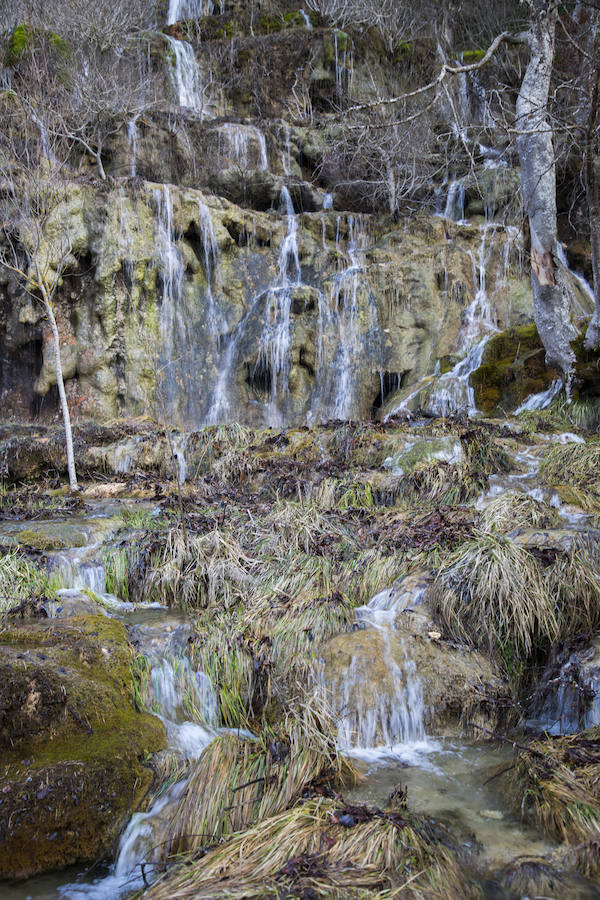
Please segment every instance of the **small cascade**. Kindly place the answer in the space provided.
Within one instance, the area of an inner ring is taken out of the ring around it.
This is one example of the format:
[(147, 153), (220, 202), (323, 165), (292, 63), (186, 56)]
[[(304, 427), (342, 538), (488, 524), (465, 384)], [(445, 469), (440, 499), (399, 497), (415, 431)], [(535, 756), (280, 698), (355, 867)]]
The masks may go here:
[(554, 735), (569, 734), (600, 725), (600, 637), (596, 636), (585, 649), (572, 651), (557, 670), (551, 666), (541, 680), (542, 701), (534, 712), (534, 716), (526, 722), (529, 727)]
[(342, 236), (342, 217), (338, 217), (336, 244), (338, 258), (346, 257), (347, 265), (334, 276), (329, 289), (319, 294), (317, 353), (317, 383), (320, 387), (314, 396), (308, 422), (326, 418), (350, 418), (359, 401), (357, 377), (362, 358), (371, 351), (374, 357), (381, 345), (377, 309), (363, 277), (366, 271), (366, 254), (369, 244), (369, 237), (366, 218), (349, 216), (347, 220), (347, 235), (344, 247)]
[(399, 586), (379, 593), (365, 606), (358, 608), (356, 612), (357, 623), (362, 629), (352, 635), (374, 638), (368, 656), (374, 653), (377, 660), (377, 677), (370, 678), (364, 666), (364, 655), (350, 657), (348, 665), (337, 671), (321, 667), (317, 680), (317, 693), (336, 711), (339, 747), (344, 753), (368, 760), (384, 759), (393, 756), (410, 759), (435, 747), (426, 738), (424, 721), (425, 711), (422, 686), (416, 670), (416, 664), (410, 657), (402, 640), (395, 632), (395, 618), (405, 610), (417, 607), (424, 601), (425, 585), (408, 580), (408, 587)]
[(257, 169), (263, 171), (268, 171), (268, 158), (265, 134), (256, 126), (237, 123), (224, 123), (218, 127), (219, 145), (219, 156), (225, 168), (237, 167), (242, 170)]
[(545, 391), (530, 395), (515, 411), (514, 415), (518, 415), (522, 412), (527, 411), (542, 410), (548, 407), (554, 399), (560, 392), (563, 386), (563, 380), (559, 378), (553, 381), (549, 388)]
[(472, 260), (473, 272), (473, 282), (476, 287), (474, 299), (464, 314), (464, 322), (458, 337), (458, 352), (467, 354), (450, 371), (440, 376), (427, 401), (427, 410), (432, 414), (438, 416), (447, 416), (460, 411), (472, 416), (477, 412), (473, 389), (470, 384), (470, 376), (481, 364), (483, 353), (490, 334), (496, 331), (493, 309), (487, 289), (487, 270), (493, 246), (493, 226), (487, 222), (481, 229), (481, 239), (476, 257), (470, 250), (466, 251)]
[(196, 20), (214, 13), (215, 9), (215, 3), (211, 0), (169, 0), (167, 19), (166, 25), (170, 25), (185, 20)]
[(192, 46), (189, 42), (177, 39), (169, 35), (163, 35), (169, 44), (168, 55), (170, 69), (173, 86), (179, 106), (202, 113), (204, 104), (200, 70)]
[(278, 262), (278, 275), (276, 283), (268, 292), (265, 305), (265, 324), (259, 342), (258, 358), (252, 375), (255, 380), (260, 373), (267, 373), (270, 397), (268, 406), (267, 421), (270, 426), (276, 426), (282, 424), (280, 405), (288, 390), (288, 379), (290, 366), (291, 328), (290, 318), (293, 287), (301, 285), (301, 273), (297, 237), (298, 224), (289, 190), (284, 186), (281, 193), (281, 201), (285, 211), (286, 223), (286, 232), (281, 245)]
[(187, 473), (186, 450), (189, 438), (189, 434), (183, 433), (171, 435), (172, 452), (177, 466), (177, 477), (180, 485), (184, 484), (187, 478)]
[(589, 308), (586, 308), (580, 301), (575, 292), (571, 290), (571, 296), (572, 302), (578, 316), (583, 317), (589, 316), (594, 308), (594, 292), (592, 287), (584, 276), (570, 268), (563, 245), (559, 242), (556, 243), (556, 255), (560, 263), (569, 274), (579, 289), (586, 301), (589, 301)]
[(203, 251), (203, 257), (202, 262), (207, 285), (206, 290), (206, 307), (207, 311), (206, 322), (208, 334), (216, 354), (220, 353), (223, 335), (227, 332), (227, 323), (214, 297), (215, 280), (217, 271), (219, 251), (215, 230), (209, 208), (199, 199), (198, 206), (200, 233)]
[(135, 116), (127, 123), (127, 133), (130, 152), (130, 177), (136, 177), (137, 149), (137, 139), (138, 135), (137, 126), (137, 116)]
[(310, 19), (307, 13), (304, 9), (299, 9), (299, 13), (302, 17), (304, 20), (306, 27), (308, 30), (312, 30), (312, 24)]
[[(189, 625), (164, 621), (158, 625), (134, 626), (131, 631), (132, 642), (151, 665), (143, 696), (145, 703), (165, 723), (168, 747), (189, 761), (197, 759), (216, 735), (217, 699), (211, 681), (205, 674), (193, 671), (184, 650), (192, 631)], [(91, 884), (68, 884), (60, 890), (60, 896), (74, 900), (118, 900), (142, 888), (153, 879), (164, 866), (164, 847), (162, 843), (164, 830), (186, 786), (187, 778), (183, 778), (165, 791), (147, 812), (133, 814), (121, 838), (116, 860), (109, 875)]]
[(158, 274), (161, 300), (159, 324), (161, 353), (158, 363), (157, 413), (169, 423), (181, 426), (199, 423), (202, 419), (204, 400), (200, 393), (192, 390), (182, 391), (182, 385), (194, 384), (205, 361), (205, 347), (202, 338), (202, 325), (197, 322), (197, 302), (190, 289), (184, 285), (185, 264), (173, 222), (173, 205), (170, 187), (166, 184), (153, 189), (153, 201), (156, 212), (155, 235), (155, 264)]
[(445, 207), (443, 216), (454, 221), (464, 221), (465, 215), (465, 191), (464, 184), (460, 181), (450, 181), (448, 189)]

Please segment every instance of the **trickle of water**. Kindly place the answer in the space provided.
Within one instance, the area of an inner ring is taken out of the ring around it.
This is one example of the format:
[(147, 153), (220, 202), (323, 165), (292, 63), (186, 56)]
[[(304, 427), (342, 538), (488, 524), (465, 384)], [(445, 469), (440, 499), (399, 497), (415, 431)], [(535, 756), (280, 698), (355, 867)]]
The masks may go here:
[(223, 123), (218, 129), (220, 148), (220, 155), (226, 168), (235, 166), (243, 170), (255, 168), (264, 171), (268, 171), (268, 156), (265, 135), (257, 126), (237, 123)]
[(549, 406), (552, 401), (560, 392), (563, 386), (562, 378), (554, 380), (548, 389), (545, 391), (530, 395), (515, 411), (514, 415), (518, 415), (524, 411), (542, 410)]
[(127, 133), (130, 151), (130, 175), (132, 178), (136, 176), (137, 146), (137, 138), (138, 134), (137, 129), (137, 116), (135, 116), (127, 123)]

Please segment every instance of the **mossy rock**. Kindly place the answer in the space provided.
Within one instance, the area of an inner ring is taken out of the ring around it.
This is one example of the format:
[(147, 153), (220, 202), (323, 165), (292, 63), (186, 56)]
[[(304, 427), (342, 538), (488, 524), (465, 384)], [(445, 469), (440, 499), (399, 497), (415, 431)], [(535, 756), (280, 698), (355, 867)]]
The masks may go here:
[(130, 814), (141, 805), (154, 776), (147, 764), (151, 754), (165, 747), (164, 728), (160, 720), (133, 708), (132, 656), (123, 624), (104, 617), (73, 617), (67, 622), (52, 620), (30, 621), (6, 628), (1, 636), (0, 695), (0, 836), (4, 849), (0, 862), (0, 878), (21, 878), (73, 864), (95, 861), (109, 850)]
[(50, 530), (28, 528), (18, 533), (17, 538), (18, 543), (44, 552), (60, 550), (76, 547), (83, 547), (86, 543), (86, 537), (82, 531), (71, 526), (65, 526), (60, 523), (53, 523)]
[(471, 375), (471, 384), (474, 390), (477, 408), (488, 414), (497, 414), (502, 415), (517, 408), (529, 395), (546, 390), (559, 375), (558, 371), (546, 365), (544, 348), (534, 323), (512, 328), (491, 337), (484, 350), (481, 366)]

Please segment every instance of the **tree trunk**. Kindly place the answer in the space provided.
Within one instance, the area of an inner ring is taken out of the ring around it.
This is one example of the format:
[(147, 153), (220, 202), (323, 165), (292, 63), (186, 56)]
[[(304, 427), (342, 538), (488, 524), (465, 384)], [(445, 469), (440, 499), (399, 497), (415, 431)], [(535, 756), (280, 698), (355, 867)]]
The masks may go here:
[(531, 11), (531, 24), (528, 38), (531, 51), (531, 55), (518, 97), (516, 111), (517, 147), (520, 160), (524, 206), (528, 217), (531, 237), (531, 280), (534, 302), (534, 315), (539, 334), (546, 350), (547, 361), (561, 368), (566, 375), (572, 371), (575, 355), (569, 343), (578, 335), (570, 318), (570, 300), (562, 266), (557, 263), (556, 171), (551, 128), (548, 120), (547, 109), (553, 62), (555, 33), (557, 17), (557, 0), (528, 0)]
[[(594, 312), (586, 333), (585, 344), (586, 349), (594, 349), (600, 346), (600, 161), (596, 153), (597, 133), (600, 122), (600, 65), (596, 62), (586, 133), (585, 158), (585, 168), (584, 172), (590, 231), (594, 300)], [(600, 51), (600, 38), (596, 37), (593, 50)]]
[(69, 409), (65, 391), (63, 378), (58, 327), (47, 291), (41, 287), (44, 305), (50, 324), (53, 336), (55, 355), (55, 362), (57, 383), (65, 432), (68, 475), (71, 491), (75, 492), (79, 490), (76, 473), (74, 457), (72, 431)]

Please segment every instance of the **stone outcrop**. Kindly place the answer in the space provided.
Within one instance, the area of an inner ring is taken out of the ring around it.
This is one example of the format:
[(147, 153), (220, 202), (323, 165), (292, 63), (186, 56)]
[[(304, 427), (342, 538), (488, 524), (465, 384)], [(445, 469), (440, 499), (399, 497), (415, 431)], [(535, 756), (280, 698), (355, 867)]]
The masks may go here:
[(137, 712), (133, 706), (131, 654), (123, 624), (103, 617), (73, 617), (65, 621), (53, 619), (15, 621), (3, 627), (0, 690), (0, 837), (4, 849), (0, 863), (0, 878), (19, 878), (81, 862), (92, 862), (107, 853), (132, 812), (142, 804), (154, 777), (148, 765), (150, 754), (164, 747), (164, 725), (155, 717)]

